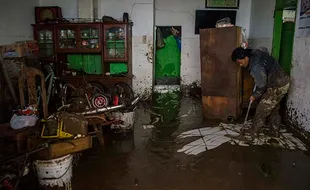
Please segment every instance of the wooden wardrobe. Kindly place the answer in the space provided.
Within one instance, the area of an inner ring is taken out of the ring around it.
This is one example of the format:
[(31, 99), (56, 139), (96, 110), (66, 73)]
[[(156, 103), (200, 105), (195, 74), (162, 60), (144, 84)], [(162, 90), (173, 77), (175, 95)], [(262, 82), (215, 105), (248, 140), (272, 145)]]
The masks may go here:
[[(231, 54), (235, 48), (240, 47), (242, 40), (242, 29), (239, 27), (230, 27), (226, 28), (200, 29), (200, 36), (201, 70), (203, 115), (205, 119), (218, 119), (225, 120), (230, 116), (237, 118), (242, 114), (242, 104), (246, 104), (249, 89), (251, 90), (252, 83), (250, 78), (246, 75), (247, 80), (243, 80), (243, 76), (242, 72), (247, 72), (231, 60)], [(243, 88), (244, 85), (247, 89)]]

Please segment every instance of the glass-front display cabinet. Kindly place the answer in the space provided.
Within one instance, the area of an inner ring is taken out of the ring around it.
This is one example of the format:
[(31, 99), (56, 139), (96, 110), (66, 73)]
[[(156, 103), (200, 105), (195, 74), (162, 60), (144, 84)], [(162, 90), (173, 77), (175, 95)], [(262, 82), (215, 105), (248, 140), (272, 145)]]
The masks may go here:
[(128, 45), (127, 47), (128, 42), (128, 38), (127, 33), (128, 25), (126, 24), (105, 24), (103, 25), (104, 39), (104, 60), (107, 61), (124, 62), (128, 61)]
[(63, 53), (67, 52), (90, 53), (98, 53), (102, 51), (101, 30), (101, 24), (93, 24), (89, 23), (91, 24), (66, 24), (58, 25), (57, 28), (57, 44), (56, 48), (58, 52), (63, 52)]
[(54, 60), (55, 56), (55, 30), (54, 25), (47, 25), (35, 24), (37, 25), (32, 25), (34, 30), (34, 39), (37, 41), (39, 49), (39, 58), (45, 60), (50, 60), (50, 61)]
[(77, 35), (77, 26), (75, 25), (64, 24), (62, 25), (58, 25), (56, 28), (57, 33), (56, 40), (57, 38), (56, 46), (56, 50), (59, 52), (73, 52), (78, 51), (77, 40), (78, 40)]
[(79, 25), (79, 36), (80, 38), (79, 43), (79, 47), (78, 47), (81, 51), (94, 52), (101, 52), (102, 50), (101, 31), (101, 25), (99, 24), (82, 24), (84, 25)]

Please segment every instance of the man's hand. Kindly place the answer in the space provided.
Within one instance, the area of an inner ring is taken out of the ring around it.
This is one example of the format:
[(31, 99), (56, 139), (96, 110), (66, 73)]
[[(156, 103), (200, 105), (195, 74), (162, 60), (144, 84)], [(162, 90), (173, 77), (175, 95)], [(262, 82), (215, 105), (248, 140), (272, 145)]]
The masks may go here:
[(252, 102), (252, 103), (257, 99), (253, 96), (250, 97), (250, 102)]

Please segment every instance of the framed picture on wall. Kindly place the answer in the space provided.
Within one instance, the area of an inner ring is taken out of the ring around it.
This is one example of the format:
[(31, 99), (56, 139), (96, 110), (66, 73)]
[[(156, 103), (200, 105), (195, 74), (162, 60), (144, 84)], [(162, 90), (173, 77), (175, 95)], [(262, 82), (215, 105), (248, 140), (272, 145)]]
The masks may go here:
[(206, 8), (223, 9), (238, 9), (239, 7), (239, 0), (206, 0)]

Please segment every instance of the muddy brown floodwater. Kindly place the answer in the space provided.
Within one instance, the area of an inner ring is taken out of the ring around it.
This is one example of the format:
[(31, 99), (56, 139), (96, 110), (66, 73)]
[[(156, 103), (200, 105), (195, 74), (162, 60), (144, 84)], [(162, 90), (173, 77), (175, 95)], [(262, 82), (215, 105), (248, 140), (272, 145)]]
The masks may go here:
[[(212, 150), (206, 151), (194, 156), (176, 152), (189, 142), (199, 138), (194, 137), (187, 139), (178, 139), (177, 136), (183, 132), (194, 129), (213, 126), (213, 122), (201, 123), (201, 108), (200, 101), (186, 98), (181, 101), (175, 97), (157, 102), (150, 110), (142, 106), (136, 111), (137, 117), (133, 134), (115, 136), (107, 139), (106, 147), (99, 146), (95, 138), (93, 148), (85, 151), (79, 161), (78, 165), (74, 168), (72, 184), (74, 190), (129, 190), (133, 189), (150, 190), (254, 190), (310, 190), (310, 160), (306, 152), (269, 147), (255, 146), (246, 147), (236, 146), (226, 143)], [(155, 128), (148, 127), (144, 130), (143, 125), (154, 123)], [(163, 120), (158, 118), (154, 112), (166, 116)]]

